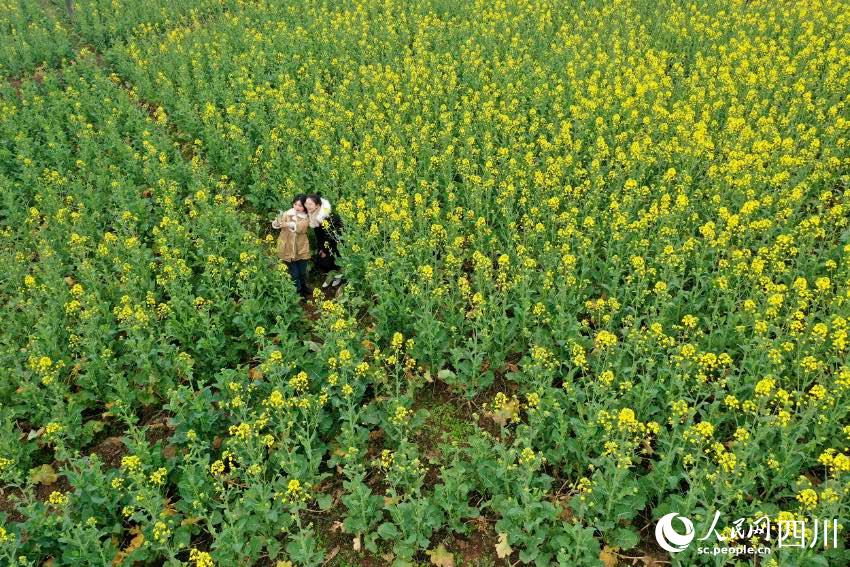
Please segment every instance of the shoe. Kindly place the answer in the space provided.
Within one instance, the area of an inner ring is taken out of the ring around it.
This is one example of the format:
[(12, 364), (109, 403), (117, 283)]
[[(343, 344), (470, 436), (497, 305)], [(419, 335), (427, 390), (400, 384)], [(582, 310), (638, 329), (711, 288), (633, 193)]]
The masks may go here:
[(342, 282), (342, 278), (340, 277), (335, 277), (331, 285), (333, 286), (331, 287), (336, 287), (340, 285)]
[(324, 289), (328, 288), (330, 284), (331, 283), (327, 280), (323, 282), (321, 287)]

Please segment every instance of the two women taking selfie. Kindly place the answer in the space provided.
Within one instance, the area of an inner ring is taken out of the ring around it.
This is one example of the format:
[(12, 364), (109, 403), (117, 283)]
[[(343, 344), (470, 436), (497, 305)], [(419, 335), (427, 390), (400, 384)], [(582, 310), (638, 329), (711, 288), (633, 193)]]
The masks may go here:
[(317, 251), (313, 259), (315, 267), (326, 276), (322, 288), (340, 286), (342, 280), (336, 260), (338, 256), (338, 239), (341, 228), (341, 221), (336, 213), (332, 211), (331, 203), (319, 194), (297, 195), (292, 201), (290, 210), (280, 213), (272, 222), (272, 228), (281, 230), (277, 242), (277, 253), (279, 258), (286, 263), (293, 280), (296, 290), (306, 300), (310, 293), (307, 283), (308, 260), (312, 257), (308, 232), (308, 228), (313, 228)]

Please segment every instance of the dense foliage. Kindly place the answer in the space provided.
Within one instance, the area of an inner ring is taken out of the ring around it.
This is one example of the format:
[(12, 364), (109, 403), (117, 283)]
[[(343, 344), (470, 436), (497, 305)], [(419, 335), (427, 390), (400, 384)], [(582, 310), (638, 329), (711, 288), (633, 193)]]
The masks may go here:
[[(0, 355), (7, 378), (0, 383), (0, 558), (25, 565), (134, 564), (380, 564), (612, 564), (623, 550), (655, 556), (652, 525), (673, 510), (704, 526), (719, 509), (729, 538), (733, 518), (840, 518), (840, 549), (776, 549), (765, 565), (843, 564), (850, 499), (850, 195), (850, 5), (846, 2), (699, 1), (352, 1), (112, 2), (85, 0), (69, 20), (60, 3), (11, 3), (1, 22), (0, 67), (10, 77), (0, 92), (0, 181), (2, 204)], [(347, 282), (338, 298), (320, 295), (303, 312), (285, 270), (276, 261), (269, 221), (297, 191), (328, 195), (345, 224), (341, 258)], [(666, 558), (676, 564), (715, 564), (692, 549)], [(468, 552), (474, 540), (484, 541), (484, 553)]]

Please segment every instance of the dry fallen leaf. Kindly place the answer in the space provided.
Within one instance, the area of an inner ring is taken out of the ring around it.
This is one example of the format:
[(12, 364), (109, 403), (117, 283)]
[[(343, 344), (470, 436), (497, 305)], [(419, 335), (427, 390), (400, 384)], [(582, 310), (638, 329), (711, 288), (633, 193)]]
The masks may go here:
[(47, 464), (44, 464), (39, 467), (36, 467), (30, 470), (30, 480), (34, 483), (46, 485), (50, 485), (56, 482), (59, 476), (51, 465)]
[(113, 567), (123, 564), (125, 558), (135, 550), (141, 547), (145, 541), (145, 537), (140, 528), (134, 527), (129, 530), (130, 534), (135, 534), (127, 546), (123, 549), (117, 552), (112, 562)]
[(358, 535), (352, 539), (353, 544), (353, 550), (356, 551), (360, 551), (361, 549), (361, 540), (359, 535)]
[(329, 563), (339, 552), (341, 547), (337, 546), (336, 546), (325, 556), (324, 561), (325, 564)]
[(435, 550), (428, 550), (424, 553), (430, 557), (430, 563), (438, 567), (455, 567), (454, 555), (446, 549), (444, 545), (440, 544)]
[(513, 551), (508, 542), (508, 537), (506, 533), (498, 533), (498, 542), (495, 546), (496, 551), (498, 558), (502, 559), (508, 557)]
[(616, 567), (619, 561), (616, 555), (610, 547), (606, 546), (600, 551), (599, 558), (603, 563), (604, 567)]
[(566, 495), (559, 495), (553, 499), (553, 504), (560, 509), (559, 517), (563, 520), (569, 522), (573, 520), (574, 516), (574, 511), (570, 505), (570, 497)]
[(44, 433), (44, 429), (43, 427), (36, 430), (30, 430), (27, 435), (27, 440), (31, 440), (40, 436)]
[(173, 502), (172, 503), (169, 498), (165, 503), (161, 515), (166, 516), (172, 516), (177, 514), (176, 508)]
[(657, 567), (668, 563), (664, 559), (661, 555), (653, 555), (652, 552), (649, 552), (644, 555), (636, 559), (641, 562), (644, 567)]
[(503, 427), (506, 423), (519, 415), (520, 407), (519, 401), (516, 399), (512, 399), (509, 401), (504, 403), (502, 407), (496, 410), (488, 412), (485, 414), (492, 419), (496, 423)]

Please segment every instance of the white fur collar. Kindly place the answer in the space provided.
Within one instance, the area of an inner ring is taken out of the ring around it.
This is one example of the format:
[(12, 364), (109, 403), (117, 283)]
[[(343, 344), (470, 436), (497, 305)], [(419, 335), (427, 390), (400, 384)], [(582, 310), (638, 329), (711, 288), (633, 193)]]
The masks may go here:
[(288, 216), (293, 216), (299, 218), (304, 218), (308, 215), (307, 214), (306, 212), (300, 212), (296, 211), (293, 207), (286, 211), (285, 215)]

